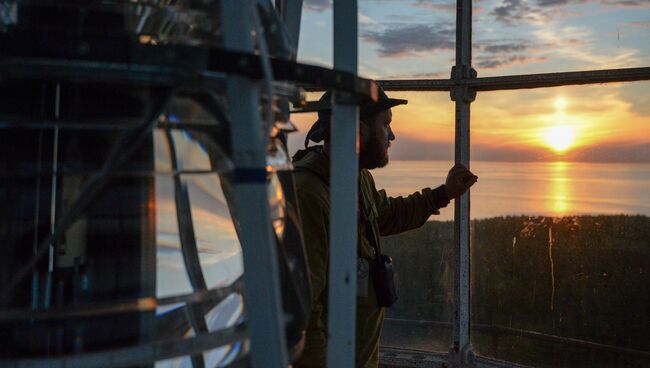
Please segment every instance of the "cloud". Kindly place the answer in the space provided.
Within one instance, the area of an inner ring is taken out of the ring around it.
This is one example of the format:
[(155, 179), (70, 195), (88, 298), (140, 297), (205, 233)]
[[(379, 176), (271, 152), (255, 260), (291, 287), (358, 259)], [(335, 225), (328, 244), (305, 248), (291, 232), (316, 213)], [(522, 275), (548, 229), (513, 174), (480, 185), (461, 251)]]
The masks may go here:
[(303, 4), (304, 8), (309, 11), (322, 12), (327, 10), (331, 8), (332, 6), (332, 0), (305, 0)]
[(623, 7), (646, 7), (650, 6), (650, 0), (603, 0), (602, 2), (603, 4), (612, 5)]
[(521, 43), (518, 44), (512, 43), (508, 44), (497, 44), (484, 46), (483, 51), (490, 53), (507, 53), (519, 51), (523, 51), (529, 48), (529, 46), (525, 44)]
[(538, 6), (545, 7), (549, 7), (580, 4), (587, 3), (599, 3), (607, 5), (613, 5), (623, 7), (641, 7), (650, 6), (650, 0), (537, 0), (536, 2)]
[(507, 57), (499, 56), (485, 56), (476, 58), (476, 64), (479, 68), (490, 69), (495, 69), (507, 66), (514, 64), (525, 64), (533, 62), (540, 62), (548, 60), (543, 57), (532, 57), (520, 55), (505, 56)]
[(643, 28), (650, 28), (650, 21), (646, 21), (644, 22), (630, 22), (626, 23), (626, 25)]
[[(546, 61), (546, 58), (533, 55), (540, 49), (540, 46), (535, 44), (531, 40), (518, 39), (516, 40), (487, 40), (481, 41), (478, 45), (479, 52), (475, 56), (474, 62), (477, 67), (484, 69), (495, 69), (515, 64), (525, 64), (535, 62)], [(525, 56), (520, 54), (526, 52)]]
[[(558, 28), (539, 29), (533, 33), (536, 38), (545, 48), (545, 54), (551, 59), (556, 60), (561, 58), (569, 60), (573, 62), (580, 62), (580, 68), (585, 70), (590, 69), (608, 69), (629, 67), (631, 65), (640, 65), (642, 62), (639, 56), (640, 50), (638, 49), (622, 47), (615, 50), (611, 50), (595, 47), (597, 41), (592, 29), (577, 27), (556, 27)], [(566, 40), (564, 39), (565, 35), (572, 35), (573, 38)], [(575, 47), (582, 44), (589, 47)]]
[(419, 25), (400, 25), (388, 28), (381, 31), (368, 31), (361, 35), (363, 39), (368, 42), (379, 44), (378, 54), (383, 57), (404, 57), (416, 55), (423, 52), (429, 52), (438, 49), (454, 49), (455, 45), (455, 31), (454, 27), (446, 24), (428, 25), (421, 24)]
[(567, 160), (573, 161), (586, 162), (650, 162), (650, 144), (646, 143), (638, 144), (623, 142), (619, 142), (581, 148), (569, 152), (565, 155)]
[(583, 15), (582, 13), (570, 12), (563, 11), (559, 12), (557, 8), (567, 5), (580, 4), (592, 1), (637, 1), (641, 2), (650, 0), (536, 0), (533, 4), (533, 0), (502, 0), (502, 2), (496, 7), (489, 14), (495, 17), (497, 21), (508, 25), (512, 25), (523, 22), (538, 24), (544, 24), (554, 19)]
[(377, 24), (378, 22), (369, 16), (368, 16), (361, 12), (359, 12), (358, 17), (358, 21), (360, 26), (373, 26)]
[(569, 3), (569, 0), (537, 0), (537, 5), (544, 7), (549, 6), (559, 6), (564, 5)]
[(439, 71), (441, 72), (436, 72), (414, 73), (409, 73), (397, 74), (386, 76), (382, 76), (382, 79), (390, 80), (391, 79), (448, 79), (450, 74), (449, 71)]
[[(646, 143), (637, 144), (621, 142), (611, 144), (579, 148), (568, 152), (562, 156), (562, 160), (577, 162), (650, 162), (650, 145)], [(478, 161), (530, 162), (541, 161), (557, 161), (559, 156), (545, 148), (516, 145), (508, 146), (498, 146), (486, 144), (472, 144), (472, 159)], [(391, 160), (454, 160), (454, 148), (452, 142), (422, 140), (410, 137), (401, 137), (394, 141), (393, 145), (389, 152)]]
[[(523, 0), (504, 0), (501, 5), (496, 7), (490, 14), (494, 16), (496, 20), (509, 25), (522, 21), (537, 23), (542, 22), (550, 17), (538, 9), (529, 6), (527, 2)], [(553, 0), (541, 0), (544, 1), (555, 1)]]
[(412, 4), (413, 7), (429, 9), (437, 11), (456, 12), (456, 2), (441, 2), (437, 0), (418, 0)]
[(537, 23), (537, 24), (551, 20), (552, 18), (585, 15), (581, 13), (568, 13), (564, 11), (559, 12), (558, 8), (571, 5), (590, 3), (596, 3), (626, 8), (633, 7), (650, 7), (650, 0), (533, 0), (503, 0), (489, 13), (498, 21), (505, 24), (510, 25), (522, 22)]

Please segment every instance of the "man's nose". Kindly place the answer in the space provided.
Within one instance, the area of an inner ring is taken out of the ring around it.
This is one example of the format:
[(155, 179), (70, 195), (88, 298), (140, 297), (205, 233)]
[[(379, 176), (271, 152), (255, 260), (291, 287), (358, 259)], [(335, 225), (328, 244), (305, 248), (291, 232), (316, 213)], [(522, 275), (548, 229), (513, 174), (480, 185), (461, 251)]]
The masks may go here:
[(388, 140), (391, 141), (395, 140), (395, 136), (393, 132), (391, 127), (389, 127), (388, 130)]

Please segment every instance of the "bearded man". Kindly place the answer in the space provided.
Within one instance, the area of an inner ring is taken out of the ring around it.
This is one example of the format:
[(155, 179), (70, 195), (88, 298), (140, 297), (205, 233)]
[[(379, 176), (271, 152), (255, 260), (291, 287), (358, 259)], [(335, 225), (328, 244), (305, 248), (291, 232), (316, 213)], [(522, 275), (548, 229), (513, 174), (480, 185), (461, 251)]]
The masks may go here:
[[(439, 214), (439, 209), (447, 206), (450, 201), (466, 192), (477, 180), (476, 176), (461, 164), (452, 167), (444, 184), (434, 189), (425, 188), (406, 197), (389, 197), (384, 190), (377, 190), (370, 170), (386, 166), (389, 160), (388, 149), (395, 136), (391, 127), (392, 107), (407, 103), (406, 100), (388, 98), (385, 92), (379, 88), (379, 100), (364, 99), (359, 106), (360, 121), (359, 132), (359, 213), (356, 217), (358, 221), (358, 276), (356, 326), (356, 367), (378, 367), (378, 349), (384, 314), (384, 292), (373, 269), (381, 256), (380, 236), (393, 235), (422, 226), (432, 214)], [(327, 306), (330, 202), (329, 193), (329, 153), (330, 149), (329, 130), (332, 109), (325, 109), (318, 112), (318, 119), (309, 131), (305, 140), (305, 148), (294, 155), (294, 178), (298, 197), (313, 294), (312, 312), (307, 330), (304, 350), (294, 367), (326, 367), (327, 329)], [(331, 100), (331, 91), (327, 91), (320, 100), (323, 105), (328, 105)], [(324, 145), (307, 147), (310, 140)]]

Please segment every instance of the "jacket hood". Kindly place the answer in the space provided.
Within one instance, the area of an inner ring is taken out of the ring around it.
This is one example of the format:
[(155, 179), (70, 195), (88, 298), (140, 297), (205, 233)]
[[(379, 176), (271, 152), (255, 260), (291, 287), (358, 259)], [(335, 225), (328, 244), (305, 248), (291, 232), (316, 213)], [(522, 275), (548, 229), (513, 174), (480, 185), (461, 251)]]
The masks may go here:
[(295, 170), (299, 171), (304, 170), (309, 171), (320, 177), (325, 183), (329, 183), (329, 175), (330, 165), (329, 158), (324, 154), (323, 147), (319, 145), (306, 148), (307, 149), (298, 150), (294, 155), (292, 159)]

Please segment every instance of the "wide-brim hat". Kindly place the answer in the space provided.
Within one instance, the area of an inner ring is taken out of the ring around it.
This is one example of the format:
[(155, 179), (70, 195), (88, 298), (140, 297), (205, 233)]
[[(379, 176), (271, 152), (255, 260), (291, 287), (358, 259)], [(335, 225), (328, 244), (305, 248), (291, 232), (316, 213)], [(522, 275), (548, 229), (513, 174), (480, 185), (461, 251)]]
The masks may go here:
[[(328, 90), (323, 94), (318, 103), (322, 107), (318, 109), (318, 120), (312, 126), (306, 136), (305, 141), (305, 147), (310, 140), (317, 143), (321, 142), (329, 135), (331, 115), (331, 100), (332, 90)], [(363, 97), (359, 105), (359, 118), (364, 121), (383, 111), (387, 110), (395, 106), (406, 104), (409, 102), (404, 99), (389, 98), (381, 87), (377, 85), (377, 101), (373, 101), (370, 97)]]

